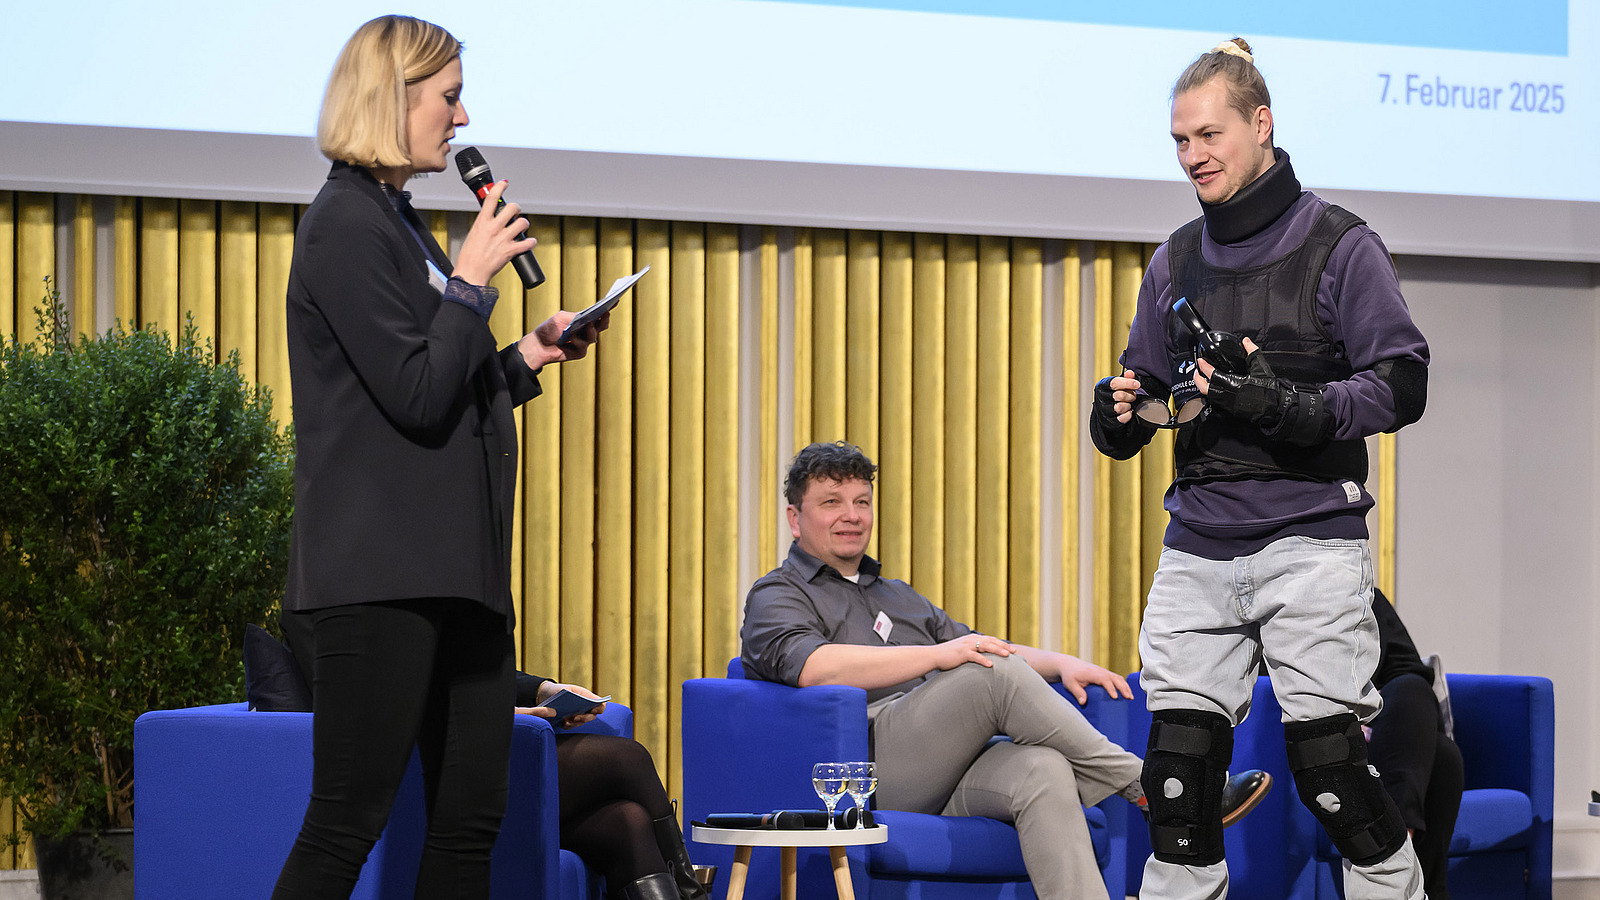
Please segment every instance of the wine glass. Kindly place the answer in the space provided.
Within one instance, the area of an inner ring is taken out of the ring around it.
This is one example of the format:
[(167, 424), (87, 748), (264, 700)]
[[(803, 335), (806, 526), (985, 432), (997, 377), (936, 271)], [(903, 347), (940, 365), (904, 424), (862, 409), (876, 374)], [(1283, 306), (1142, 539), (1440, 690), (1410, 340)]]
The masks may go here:
[(848, 781), (846, 764), (825, 762), (815, 764), (813, 768), (813, 787), (826, 806), (828, 814), (826, 830), (836, 830), (834, 822), (834, 809), (839, 799), (845, 794)]
[(877, 782), (874, 763), (870, 761), (846, 763), (846, 789), (856, 805), (858, 812), (855, 829), (864, 829), (866, 799), (876, 790)]

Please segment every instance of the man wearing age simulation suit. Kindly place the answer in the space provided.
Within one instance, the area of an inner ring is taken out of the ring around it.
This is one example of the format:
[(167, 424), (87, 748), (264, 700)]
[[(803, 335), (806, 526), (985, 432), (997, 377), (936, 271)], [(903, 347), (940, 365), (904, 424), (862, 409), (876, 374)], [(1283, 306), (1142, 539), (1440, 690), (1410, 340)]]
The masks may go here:
[(1368, 763), (1361, 725), (1376, 716), (1382, 701), (1370, 681), (1380, 655), (1365, 517), (1373, 501), (1366, 491), (1366, 435), (1397, 430), (1422, 416), (1429, 352), (1403, 301), (1387, 248), (1359, 218), (1301, 189), (1286, 153), (1274, 147), (1270, 97), (1246, 44), (1237, 38), (1198, 58), (1178, 79), (1172, 94), (1172, 132), (1179, 162), (1196, 189), (1204, 215), (1179, 229), (1155, 252), (1143, 280), (1120, 374), (1096, 385), (1089, 424), (1096, 448), (1117, 460), (1135, 456), (1160, 427), (1176, 427), (1176, 477), (1163, 502), (1170, 516), (1141, 631), (1142, 678), (1153, 720), (1142, 778), (1149, 804), (1153, 857), (1146, 866), (1141, 895), (1148, 900), (1220, 898), (1228, 891), (1219, 810), (1234, 728), (1247, 714), (1258, 661), (1264, 661), (1284, 711), (1287, 751), (1298, 793), (1346, 859), (1345, 886), (1348, 900), (1424, 897), (1420, 870), (1403, 821)]

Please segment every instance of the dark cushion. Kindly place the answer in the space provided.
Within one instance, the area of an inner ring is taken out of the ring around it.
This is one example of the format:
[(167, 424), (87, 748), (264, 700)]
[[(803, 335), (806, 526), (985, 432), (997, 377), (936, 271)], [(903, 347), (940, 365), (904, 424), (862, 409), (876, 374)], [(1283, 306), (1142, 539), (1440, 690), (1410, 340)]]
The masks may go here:
[(312, 712), (311, 694), (290, 649), (265, 630), (253, 624), (247, 624), (243, 649), (248, 707), (255, 711), (284, 712)]

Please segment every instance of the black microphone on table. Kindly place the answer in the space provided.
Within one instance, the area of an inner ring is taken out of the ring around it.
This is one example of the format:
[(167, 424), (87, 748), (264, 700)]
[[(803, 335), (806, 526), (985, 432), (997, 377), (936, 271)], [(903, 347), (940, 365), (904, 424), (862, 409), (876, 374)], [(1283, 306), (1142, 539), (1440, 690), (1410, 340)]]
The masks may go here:
[[(828, 814), (825, 810), (791, 809), (766, 813), (709, 813), (702, 824), (712, 828), (789, 830), (794, 829), (826, 829)], [(834, 813), (835, 827), (840, 830), (854, 830), (858, 819), (865, 828), (874, 828), (877, 824), (871, 810), (861, 810), (854, 806), (848, 806)]]
[[(488, 164), (479, 149), (468, 146), (456, 153), (456, 162), (463, 181), (482, 203), (494, 181)], [(531, 249), (515, 255), (511, 261), (525, 289), (531, 289), (545, 282), (545, 277)], [(497, 202), (496, 212), (505, 205), (502, 199)]]

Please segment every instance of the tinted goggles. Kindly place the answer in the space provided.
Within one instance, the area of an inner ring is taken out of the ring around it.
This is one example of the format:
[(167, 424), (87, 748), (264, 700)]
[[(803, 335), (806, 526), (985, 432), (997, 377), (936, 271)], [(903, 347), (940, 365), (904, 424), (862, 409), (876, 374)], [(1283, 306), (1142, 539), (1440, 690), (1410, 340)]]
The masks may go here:
[(1154, 397), (1146, 396), (1136, 400), (1133, 406), (1133, 412), (1140, 419), (1159, 428), (1177, 428), (1192, 422), (1201, 415), (1205, 407), (1204, 397), (1195, 396), (1179, 404), (1175, 411), (1168, 401), (1160, 400)]

